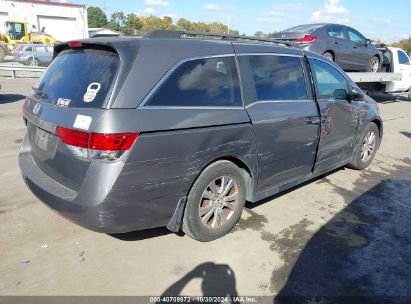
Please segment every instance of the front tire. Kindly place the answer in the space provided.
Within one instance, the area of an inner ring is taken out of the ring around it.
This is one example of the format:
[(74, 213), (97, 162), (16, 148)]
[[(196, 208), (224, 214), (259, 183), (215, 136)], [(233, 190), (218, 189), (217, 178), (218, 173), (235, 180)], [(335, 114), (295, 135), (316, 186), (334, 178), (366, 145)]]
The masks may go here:
[(378, 72), (379, 67), (380, 65), (380, 61), (378, 57), (374, 56), (370, 61), (370, 62), (367, 69), (368, 72)]
[(371, 163), (374, 157), (379, 146), (380, 141), (379, 132), (378, 126), (374, 123), (369, 123), (363, 132), (357, 143), (352, 161), (348, 166), (353, 169), (362, 170), (368, 167)]
[(230, 232), (240, 218), (245, 202), (246, 193), (244, 179), (240, 169), (234, 164), (228, 161), (222, 160), (212, 164), (205, 169), (197, 179), (189, 193), (183, 219), (183, 231), (192, 238), (202, 242), (214, 240), (221, 237)]

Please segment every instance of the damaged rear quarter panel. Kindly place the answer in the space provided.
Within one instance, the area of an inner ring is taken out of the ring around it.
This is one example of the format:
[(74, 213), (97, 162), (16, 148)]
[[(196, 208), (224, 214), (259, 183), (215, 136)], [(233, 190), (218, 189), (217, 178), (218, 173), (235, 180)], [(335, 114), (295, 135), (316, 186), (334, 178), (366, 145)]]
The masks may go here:
[[(252, 126), (244, 109), (207, 111), (199, 109), (196, 114), (181, 110), (172, 110), (168, 112), (169, 117), (156, 124), (157, 128), (161, 124), (165, 130), (146, 131), (141, 133), (134, 146), (121, 174), (114, 185), (109, 199), (118, 205), (125, 204), (130, 205), (129, 210), (135, 210), (138, 218), (143, 217), (147, 220), (154, 219), (161, 219), (160, 221), (166, 223), (173, 214), (180, 198), (188, 195), (191, 186), (202, 170), (209, 164), (218, 159), (230, 157), (236, 158), (246, 164), (252, 173), (256, 171), (257, 163), (256, 148)], [(146, 111), (145, 119), (154, 113), (153, 119), (159, 120), (157, 109), (152, 111)], [(174, 117), (180, 117), (186, 115), (186, 119), (175, 121)], [(176, 125), (185, 129), (175, 129)]]

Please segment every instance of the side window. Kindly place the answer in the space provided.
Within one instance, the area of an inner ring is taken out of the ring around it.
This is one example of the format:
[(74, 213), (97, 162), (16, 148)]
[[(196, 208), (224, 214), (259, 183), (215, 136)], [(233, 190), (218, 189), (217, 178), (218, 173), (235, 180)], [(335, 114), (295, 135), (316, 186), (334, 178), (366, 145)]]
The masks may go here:
[(191, 60), (184, 63), (175, 70), (165, 81), (147, 103), (147, 105), (154, 106), (242, 106), (238, 75), (234, 57), (219, 57), (214, 58)]
[(318, 60), (312, 59), (310, 61), (312, 69), (314, 72), (314, 76), (318, 86), (318, 99), (324, 99), (347, 100), (348, 98), (348, 82), (344, 76), (336, 69), (327, 63)]
[(329, 36), (332, 38), (346, 39), (345, 38), (344, 31), (343, 27), (339, 26), (330, 26), (327, 31)]
[(407, 55), (402, 51), (398, 50), (398, 54), (399, 64), (410, 65), (410, 61)]
[(51, 46), (46, 46), (47, 53), (48, 52), (53, 53), (53, 47)]
[(29, 47), (25, 49), (25, 52), (32, 52), (33, 48), (32, 50), (32, 47)]
[(351, 29), (347, 29), (347, 32), (350, 40), (357, 43), (365, 43), (366, 39), (365, 37), (360, 34), (360, 33), (356, 31)]
[(36, 46), (35, 48), (35, 52), (46, 52), (46, 48), (43, 46)]
[(269, 55), (256, 55), (254, 56), (249, 56), (250, 65), (255, 83), (256, 92), (257, 96), (257, 100), (261, 101), (268, 100), (303, 100), (308, 98), (307, 93), (305, 80), (300, 59), (299, 57), (293, 57)]

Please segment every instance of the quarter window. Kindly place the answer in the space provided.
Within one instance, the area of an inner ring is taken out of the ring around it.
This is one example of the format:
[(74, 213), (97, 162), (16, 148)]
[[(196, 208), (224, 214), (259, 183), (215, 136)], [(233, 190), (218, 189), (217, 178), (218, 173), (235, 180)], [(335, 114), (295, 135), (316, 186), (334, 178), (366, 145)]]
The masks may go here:
[(348, 82), (344, 76), (336, 69), (327, 63), (320, 61), (316, 60), (312, 60), (311, 63), (314, 74), (318, 87), (318, 99), (328, 99), (343, 100), (347, 100), (348, 96)]
[(154, 106), (242, 106), (239, 84), (239, 80), (234, 57), (219, 57), (217, 58), (211, 58), (192, 60), (185, 62), (174, 71), (165, 81), (149, 101), (147, 105)]
[(402, 51), (398, 50), (398, 52), (399, 64), (410, 65), (410, 61), (407, 55)]
[(268, 100), (303, 100), (308, 98), (307, 95), (306, 85), (302, 68), (302, 65), (299, 57), (293, 57), (269, 55), (258, 55), (249, 57), (251, 69), (253, 75), (257, 97), (257, 100), (261, 101)]

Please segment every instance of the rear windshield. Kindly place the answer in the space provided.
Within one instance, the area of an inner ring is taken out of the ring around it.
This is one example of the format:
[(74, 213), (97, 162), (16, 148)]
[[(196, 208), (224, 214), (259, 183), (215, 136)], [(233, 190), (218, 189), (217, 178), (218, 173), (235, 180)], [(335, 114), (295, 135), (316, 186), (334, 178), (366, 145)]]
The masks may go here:
[(119, 60), (118, 55), (110, 51), (93, 49), (81, 49), (79, 50), (64, 50), (54, 59), (45, 74), (33, 88), (36, 97), (55, 105), (63, 107), (78, 108), (99, 108), (103, 106), (107, 97), (108, 93), (112, 86), (119, 66)]
[(312, 33), (316, 30), (322, 26), (323, 25), (301, 25), (293, 27), (284, 30), (280, 32), (287, 32), (304, 33), (308, 33), (308, 34)]

